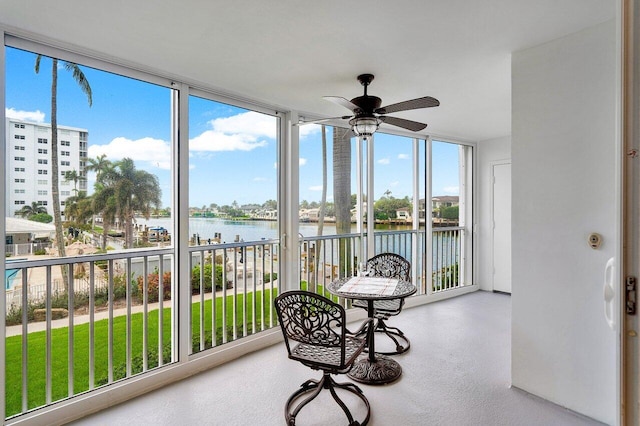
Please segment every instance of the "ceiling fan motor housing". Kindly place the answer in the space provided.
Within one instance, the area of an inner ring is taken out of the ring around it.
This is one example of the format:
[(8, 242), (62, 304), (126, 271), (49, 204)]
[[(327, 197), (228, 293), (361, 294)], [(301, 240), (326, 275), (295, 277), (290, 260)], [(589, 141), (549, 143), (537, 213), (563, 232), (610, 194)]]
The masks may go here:
[(373, 116), (373, 112), (381, 106), (381, 98), (374, 96), (363, 95), (352, 99), (351, 102), (360, 108), (353, 113), (357, 116)]

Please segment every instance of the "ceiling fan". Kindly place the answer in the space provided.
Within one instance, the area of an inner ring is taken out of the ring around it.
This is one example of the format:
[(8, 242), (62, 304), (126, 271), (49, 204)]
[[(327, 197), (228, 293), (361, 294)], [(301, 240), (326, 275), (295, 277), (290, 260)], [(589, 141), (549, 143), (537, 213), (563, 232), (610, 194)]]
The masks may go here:
[(345, 107), (353, 112), (353, 115), (344, 116), (306, 122), (309, 123), (314, 123), (336, 119), (348, 119), (351, 127), (356, 136), (367, 137), (371, 136), (378, 128), (381, 123), (384, 123), (416, 132), (422, 130), (427, 127), (427, 124), (391, 116), (387, 116), (386, 114), (409, 110), (433, 107), (438, 107), (440, 103), (437, 99), (428, 96), (401, 102), (381, 107), (381, 98), (374, 96), (367, 95), (367, 88), (375, 76), (371, 74), (361, 74), (357, 78), (360, 83), (364, 86), (364, 95), (348, 100), (346, 98), (334, 96), (324, 96), (325, 99)]

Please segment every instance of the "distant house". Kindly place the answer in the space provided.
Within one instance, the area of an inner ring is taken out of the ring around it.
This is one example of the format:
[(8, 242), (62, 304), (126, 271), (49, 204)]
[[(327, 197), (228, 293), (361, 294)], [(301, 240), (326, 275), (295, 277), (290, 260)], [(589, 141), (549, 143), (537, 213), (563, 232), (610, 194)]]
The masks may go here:
[(411, 219), (411, 212), (409, 208), (401, 208), (397, 210), (396, 211), (396, 218), (402, 220), (410, 221)]
[(37, 222), (19, 218), (10, 217), (6, 217), (6, 233), (5, 238), (6, 244), (22, 244), (31, 243), (37, 240), (51, 240), (55, 232), (55, 228), (54, 225)]
[(440, 217), (441, 208), (451, 207), (459, 205), (459, 196), (438, 196), (436, 197), (432, 197), (432, 217)]
[[(437, 216), (437, 212), (439, 211), (440, 207), (450, 207), (459, 205), (459, 196), (436, 196), (432, 198), (432, 215), (433, 217)], [(419, 216), (421, 220), (425, 218), (426, 203), (424, 198), (419, 200)]]
[(247, 204), (240, 206), (240, 210), (247, 216), (252, 214), (262, 209), (262, 206), (257, 204)]
[(442, 207), (450, 207), (459, 205), (459, 196), (438, 196), (432, 198), (432, 210), (436, 210)]
[(299, 218), (301, 222), (317, 222), (319, 219), (319, 215), (320, 209), (318, 208), (312, 208), (308, 209), (301, 209), (299, 212)]
[(252, 217), (257, 219), (272, 220), (276, 220), (278, 216), (277, 214), (277, 210), (271, 210), (261, 209), (252, 213)]

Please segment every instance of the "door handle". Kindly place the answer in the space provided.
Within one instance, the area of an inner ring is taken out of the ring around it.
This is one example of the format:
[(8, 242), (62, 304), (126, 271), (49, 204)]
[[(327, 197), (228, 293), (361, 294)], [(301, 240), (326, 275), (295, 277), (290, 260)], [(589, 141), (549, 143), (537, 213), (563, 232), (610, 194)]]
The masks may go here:
[(614, 316), (615, 290), (614, 284), (615, 260), (612, 256), (607, 262), (604, 272), (604, 312), (607, 323), (612, 330), (615, 330), (616, 325)]

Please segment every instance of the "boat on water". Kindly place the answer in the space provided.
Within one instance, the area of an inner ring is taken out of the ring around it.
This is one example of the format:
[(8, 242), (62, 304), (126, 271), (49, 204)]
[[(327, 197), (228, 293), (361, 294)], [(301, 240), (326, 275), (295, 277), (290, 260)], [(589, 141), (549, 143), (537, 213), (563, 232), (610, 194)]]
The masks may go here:
[(170, 241), (170, 235), (167, 229), (163, 227), (159, 226), (154, 226), (156, 227), (151, 227), (146, 230), (147, 236), (149, 242), (161, 242)]

